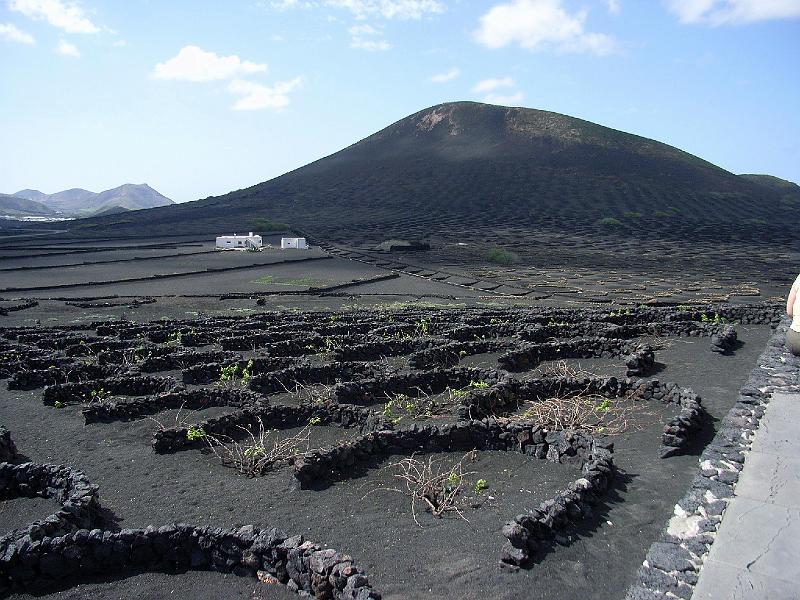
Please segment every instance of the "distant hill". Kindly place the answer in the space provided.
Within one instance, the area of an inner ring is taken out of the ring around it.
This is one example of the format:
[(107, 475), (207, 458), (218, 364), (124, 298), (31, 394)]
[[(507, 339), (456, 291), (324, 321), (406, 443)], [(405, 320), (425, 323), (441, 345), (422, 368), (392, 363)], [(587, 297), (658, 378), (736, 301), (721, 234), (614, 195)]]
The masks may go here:
[(136, 210), (171, 205), (173, 202), (146, 184), (125, 184), (116, 188), (98, 193), (79, 188), (75, 188), (51, 194), (45, 194), (37, 190), (28, 189), (15, 192), (15, 196), (42, 203), (55, 210), (69, 216), (84, 216), (106, 212), (110, 208), (118, 207), (128, 210)]
[(39, 202), (5, 194), (0, 194), (0, 216), (23, 217), (35, 216), (42, 217), (55, 216), (56, 212), (47, 206)]
[(685, 239), (698, 231), (711, 236), (748, 236), (759, 239), (755, 226), (786, 228), (782, 190), (748, 177), (740, 177), (693, 155), (663, 143), (557, 113), (468, 102), (436, 105), (411, 115), (334, 154), (269, 181), (221, 196), (126, 215), (124, 222), (109, 216), (92, 220), (91, 230), (135, 235), (145, 231), (167, 234), (178, 228), (185, 232), (210, 233), (251, 228), (254, 218), (281, 221), (313, 237), (362, 245), (400, 239), (513, 239), (513, 230), (574, 230), (582, 228), (617, 228), (642, 237), (671, 234)]

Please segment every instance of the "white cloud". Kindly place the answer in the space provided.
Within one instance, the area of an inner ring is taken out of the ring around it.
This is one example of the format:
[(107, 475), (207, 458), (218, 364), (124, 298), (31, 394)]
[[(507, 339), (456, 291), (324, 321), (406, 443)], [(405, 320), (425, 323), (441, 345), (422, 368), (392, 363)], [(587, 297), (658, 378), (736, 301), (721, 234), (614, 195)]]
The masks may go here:
[(508, 94), (496, 93), (499, 90), (505, 88), (514, 88), (516, 84), (511, 77), (505, 77), (501, 78), (491, 78), (480, 81), (473, 86), (472, 92), (478, 94), (484, 94), (483, 101), (490, 104), (507, 105), (519, 105), (524, 98), (524, 94), (520, 91), (510, 92)]
[(111, 44), (115, 47), (124, 47), (128, 45), (127, 41), (123, 39), (119, 39)]
[(682, 23), (691, 24), (705, 24), (715, 26), (730, 24), (745, 24), (759, 21), (785, 19), (800, 18), (800, 0), (667, 0), (667, 5), (670, 11), (677, 16)]
[(508, 106), (517, 106), (521, 104), (524, 98), (524, 94), (521, 92), (516, 92), (516, 93), (509, 95), (487, 94), (484, 98), (484, 102), (492, 104)]
[(561, 52), (586, 52), (598, 55), (608, 55), (616, 50), (616, 43), (613, 37), (600, 33), (585, 32), (586, 10), (570, 13), (562, 6), (562, 0), (513, 0), (507, 3), (496, 5), (480, 18), (480, 27), (475, 33), (475, 39), (484, 46), (494, 49), (516, 44), (527, 50), (536, 50), (549, 49)]
[(283, 11), (298, 8), (306, 9), (320, 7), (327, 7), (348, 10), (358, 19), (364, 19), (370, 17), (381, 17), (386, 19), (417, 20), (429, 14), (435, 14), (445, 12), (445, 5), (440, 0), (318, 0), (314, 1), (308, 0), (273, 0), (270, 4), (274, 9)]
[(31, 35), (19, 29), (14, 24), (6, 24), (0, 23), (0, 38), (19, 43), (28, 44), (35, 44), (35, 39)]
[(359, 19), (377, 15), (387, 19), (419, 19), (428, 14), (442, 13), (445, 9), (444, 5), (437, 0), (324, 0), (324, 5), (332, 7), (350, 10)]
[(297, 77), (289, 81), (276, 82), (273, 86), (269, 86), (249, 81), (234, 79), (228, 86), (228, 91), (235, 95), (241, 96), (231, 107), (235, 110), (281, 109), (289, 104), (288, 94), (299, 86), (302, 82), (302, 77)]
[(457, 78), (458, 78), (461, 72), (459, 68), (455, 68), (455, 67), (444, 73), (436, 74), (430, 77), (430, 81), (434, 83), (444, 83), (455, 80)]
[(267, 64), (256, 63), (240, 59), (238, 55), (220, 56), (212, 52), (207, 52), (194, 45), (189, 45), (182, 48), (177, 55), (155, 66), (154, 75), (158, 79), (202, 82), (229, 79), (238, 76), (260, 72), (266, 72)]
[(86, 16), (82, 8), (75, 2), (56, 0), (10, 0), (9, 5), (10, 10), (18, 12), (36, 20), (45, 20), (50, 24), (68, 33), (97, 33), (101, 30)]
[(613, 14), (617, 14), (621, 11), (621, 7), (620, 0), (607, 0), (608, 11)]
[(509, 77), (502, 78), (496, 78), (483, 80), (477, 83), (471, 90), (475, 93), (482, 93), (491, 92), (499, 88), (506, 87), (513, 87), (514, 83), (513, 79)]
[(272, 8), (283, 11), (295, 8), (311, 8), (315, 6), (315, 3), (307, 1), (297, 0), (274, 0), (270, 3)]
[(350, 46), (352, 48), (370, 51), (385, 51), (391, 49), (392, 45), (384, 39), (376, 39), (382, 32), (367, 24), (353, 26), (348, 29), (351, 37)]
[(57, 45), (56, 50), (59, 54), (76, 58), (80, 57), (80, 53), (77, 47), (73, 44), (61, 39)]

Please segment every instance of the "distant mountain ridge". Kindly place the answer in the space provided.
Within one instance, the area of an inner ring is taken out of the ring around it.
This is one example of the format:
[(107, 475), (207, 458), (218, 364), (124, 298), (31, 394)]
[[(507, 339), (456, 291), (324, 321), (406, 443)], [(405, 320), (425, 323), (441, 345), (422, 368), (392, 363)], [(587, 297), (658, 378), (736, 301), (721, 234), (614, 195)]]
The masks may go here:
[(79, 188), (75, 188), (58, 192), (53, 194), (46, 194), (36, 189), (27, 189), (16, 192), (13, 196), (40, 203), (67, 216), (86, 216), (99, 213), (108, 213), (113, 209), (136, 210), (166, 206), (173, 204), (172, 200), (164, 196), (146, 184), (125, 184), (118, 187), (98, 193)]
[(672, 235), (685, 239), (697, 232), (719, 237), (744, 235), (758, 240), (768, 226), (785, 231), (789, 222), (800, 217), (800, 208), (785, 198), (787, 192), (769, 178), (739, 176), (698, 157), (667, 144), (558, 113), (526, 108), (513, 108), (470, 102), (451, 102), (430, 107), (406, 117), (336, 153), (268, 181), (220, 196), (128, 214), (123, 219), (102, 216), (92, 220), (92, 230), (137, 236), (141, 232), (168, 234), (179, 227), (183, 232), (202, 233), (252, 229), (254, 220), (265, 219), (287, 223), (296, 230), (322, 240), (372, 245), (391, 239), (437, 239), (455, 242), (468, 238), (507, 240), (509, 228), (572, 232), (583, 228), (616, 227), (633, 235)]
[(11, 195), (4, 194), (0, 194), (0, 216), (15, 217), (47, 217), (56, 216), (56, 211), (45, 205), (39, 202)]

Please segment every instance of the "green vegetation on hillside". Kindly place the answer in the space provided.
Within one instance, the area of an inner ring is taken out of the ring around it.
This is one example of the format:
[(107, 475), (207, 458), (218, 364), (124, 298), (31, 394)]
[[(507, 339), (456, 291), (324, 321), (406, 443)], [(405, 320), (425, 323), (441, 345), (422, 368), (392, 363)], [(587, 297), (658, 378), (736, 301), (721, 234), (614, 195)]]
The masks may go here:
[(250, 220), (250, 224), (259, 232), (276, 231), (284, 231), (289, 229), (289, 225), (281, 222), (272, 220), (268, 218), (258, 217), (260, 218), (254, 218)]
[(488, 261), (498, 265), (508, 266), (518, 262), (518, 256), (514, 253), (498, 247), (489, 250), (486, 256)]

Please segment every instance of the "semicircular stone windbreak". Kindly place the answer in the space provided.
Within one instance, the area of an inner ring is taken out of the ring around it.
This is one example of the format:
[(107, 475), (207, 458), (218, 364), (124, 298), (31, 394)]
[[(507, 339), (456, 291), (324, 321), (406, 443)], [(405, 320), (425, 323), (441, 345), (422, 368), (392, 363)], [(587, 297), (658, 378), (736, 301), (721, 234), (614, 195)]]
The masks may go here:
[(61, 465), (26, 463), (15, 465), (0, 462), (0, 498), (41, 496), (55, 498), (63, 505), (57, 513), (0, 537), (0, 594), (23, 591), (33, 584), (39, 589), (60, 582), (77, 582), (89, 576), (148, 571), (210, 570), (257, 578), (266, 583), (282, 583), (294, 591), (323, 600), (360, 600), (379, 599), (380, 595), (372, 590), (367, 578), (350, 556), (305, 540), (302, 535), (291, 536), (277, 529), (260, 529), (251, 525), (233, 529), (214, 528), (180, 524), (115, 531), (102, 529), (101, 508), (97, 486), (90, 483), (83, 473)]
[(708, 416), (699, 396), (689, 388), (682, 388), (675, 383), (663, 383), (656, 379), (619, 379), (615, 377), (573, 377), (563, 376), (520, 380), (506, 376), (493, 385), (483, 389), (470, 389), (461, 400), (459, 415), (462, 419), (479, 419), (491, 416), (505, 416), (516, 411), (524, 402), (535, 402), (548, 399), (569, 397), (574, 394), (599, 396), (610, 399), (620, 399), (634, 402), (645, 401), (655, 401), (679, 407), (678, 414), (668, 420), (662, 429), (660, 456), (664, 458), (684, 453), (688, 450), (694, 434), (702, 428)]
[(600, 502), (614, 480), (613, 443), (594, 437), (583, 431), (547, 431), (535, 422), (488, 418), (441, 425), (416, 425), (410, 428), (371, 432), (329, 448), (317, 449), (294, 458), (294, 474), (301, 488), (322, 489), (337, 480), (344, 480), (357, 476), (366, 468), (372, 468), (392, 455), (451, 451), (494, 450), (517, 452), (535, 459), (544, 459), (576, 468), (582, 475), (553, 498), (517, 517), (503, 528), (503, 535), (508, 539), (500, 554), (501, 563), (512, 568), (526, 565), (534, 554), (547, 551), (554, 537), (592, 513), (592, 506)]
[[(186, 449), (206, 447), (206, 436), (212, 436), (235, 441), (247, 437), (249, 431), (256, 431), (261, 427), (274, 430), (279, 430), (307, 426), (311, 424), (344, 428), (357, 428), (360, 432), (390, 429), (392, 425), (380, 414), (366, 408), (354, 405), (328, 402), (316, 404), (293, 405), (262, 405), (258, 407), (249, 407), (218, 417), (200, 421), (190, 426), (179, 426), (157, 430), (153, 433), (152, 444), (153, 450), (158, 453), (170, 453)], [(192, 431), (202, 431), (202, 437), (190, 435)]]
[(501, 367), (512, 372), (535, 369), (541, 362), (577, 358), (588, 358), (624, 357), (628, 376), (637, 376), (644, 375), (652, 369), (655, 363), (655, 355), (652, 347), (648, 345), (620, 339), (596, 337), (573, 340), (522, 344), (517, 348), (503, 354), (498, 360)]
[(90, 528), (99, 522), (100, 503), (97, 486), (91, 484), (83, 472), (60, 465), (30, 463), (14, 464), (6, 462), (0, 464), (0, 498), (5, 499), (23, 497), (34, 497), (51, 498), (61, 504), (61, 508), (55, 513), (35, 522), (21, 531), (13, 531), (3, 536), (0, 540), (11, 539), (27, 536), (54, 536), (63, 535), (84, 528)]

